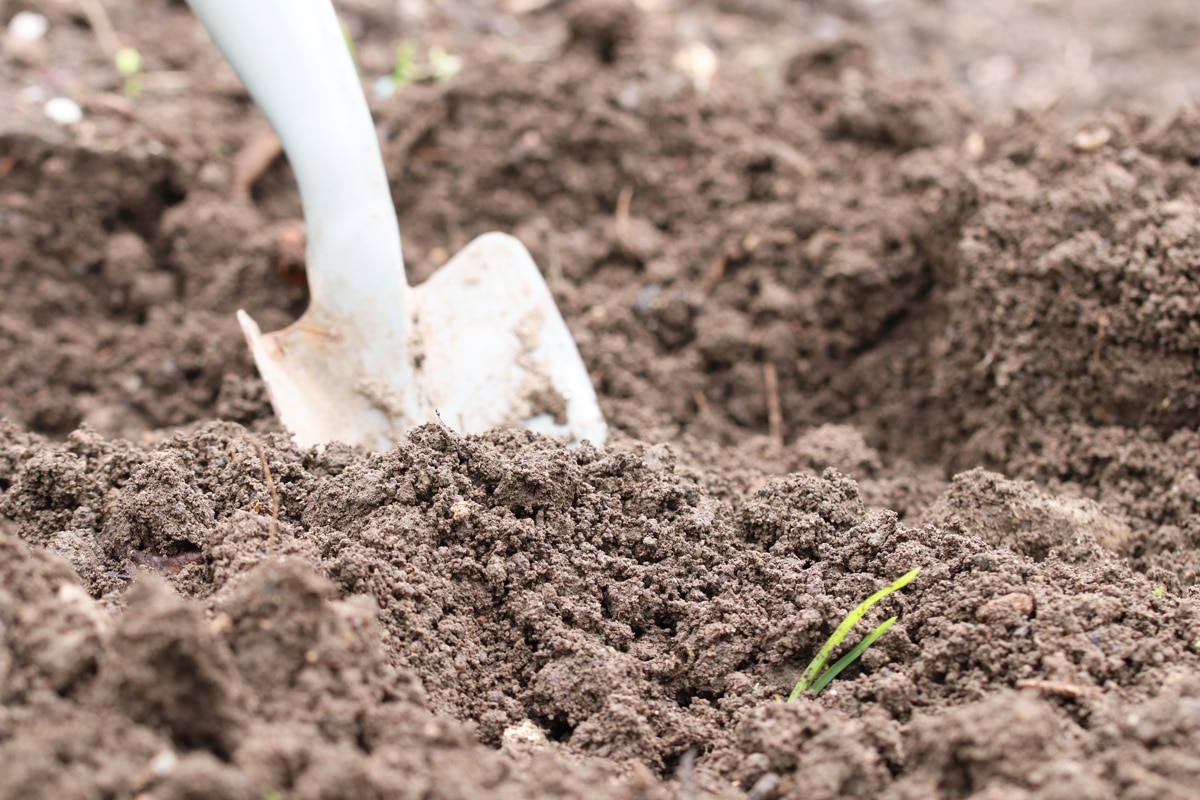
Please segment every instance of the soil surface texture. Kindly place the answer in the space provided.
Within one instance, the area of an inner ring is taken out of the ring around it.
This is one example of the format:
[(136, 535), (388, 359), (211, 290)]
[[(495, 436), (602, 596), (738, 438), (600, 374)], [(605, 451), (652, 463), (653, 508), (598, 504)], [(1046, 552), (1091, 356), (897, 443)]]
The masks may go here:
[[(337, 3), (375, 115), (413, 281), (421, 282), (476, 235), (498, 229), (521, 237), (544, 273), (592, 376), (613, 433), (605, 447), (569, 446), (519, 430), (467, 437), (427, 424), (387, 453), (295, 446), (276, 420), (233, 315), (243, 307), (268, 331), (286, 326), (305, 309), (304, 226), (294, 179), (263, 118), (188, 8), (178, 0), (0, 0), (0, 789), (7, 798), (487, 798), (1200, 799), (1200, 64), (1200, 25), (1191, 0), (350, 0)], [(783, 702), (812, 658), (856, 604), (916, 567), (918, 578), (871, 609), (834, 658), (893, 615), (896, 623), (821, 693)], [(385, 86), (402, 42), (418, 80)], [(112, 64), (121, 45), (141, 53), (142, 71), (123, 78)], [(41, 38), (21, 38), (32, 12), (49, 22)]]

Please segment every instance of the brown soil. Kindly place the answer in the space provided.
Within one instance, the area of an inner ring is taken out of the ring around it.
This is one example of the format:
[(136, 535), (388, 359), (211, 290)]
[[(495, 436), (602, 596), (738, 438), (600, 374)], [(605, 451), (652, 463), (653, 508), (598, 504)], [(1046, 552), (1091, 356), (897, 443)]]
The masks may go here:
[[(429, 425), (387, 454), (296, 449), (277, 425), (232, 316), (240, 306), (275, 330), (305, 308), (295, 184), (279, 159), (242, 192), (239, 157), (266, 126), (182, 2), (103, 0), (119, 37), (145, 56), (143, 95), (129, 99), (79, 4), (63, 0), (0, 0), (0, 22), (33, 8), (52, 23), (44, 46), (0, 53), (0, 798), (974, 798), (1200, 798), (1200, 188), (1200, 38), (1188, 0), (1076, 2), (476, 0), (341, 3), (364, 76), (387, 74), (398, 41), (441, 45), (464, 59), (460, 75), (373, 99), (413, 277), (419, 281), (479, 232), (516, 232), (541, 264), (591, 371), (614, 433), (607, 448), (570, 448), (517, 431), (465, 438)], [(778, 702), (848, 610), (914, 566), (921, 576), (867, 617), (898, 622), (821, 696)], [(706, 90), (674, 66), (677, 51), (696, 40), (712, 46), (720, 66)], [(42, 113), (50, 96), (76, 98), (85, 120), (60, 128)]]

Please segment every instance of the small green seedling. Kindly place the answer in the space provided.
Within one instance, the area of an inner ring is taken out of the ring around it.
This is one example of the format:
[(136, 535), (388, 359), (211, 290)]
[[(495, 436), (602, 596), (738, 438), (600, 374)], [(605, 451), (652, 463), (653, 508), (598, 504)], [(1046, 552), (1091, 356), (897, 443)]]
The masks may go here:
[(448, 53), (442, 46), (434, 45), (428, 49), (427, 57), (429, 68), (427, 73), (430, 79), (436, 82), (444, 81), (454, 77), (462, 70), (462, 58)]
[(383, 97), (389, 96), (397, 89), (412, 84), (425, 81), (441, 82), (451, 79), (461, 71), (462, 59), (458, 56), (450, 54), (445, 48), (437, 45), (430, 46), (427, 52), (425, 65), (417, 65), (417, 44), (411, 40), (403, 40), (397, 48), (393, 71), (375, 82), (374, 89), (377, 95)]
[(124, 80), (123, 91), (127, 98), (136, 99), (142, 94), (142, 56), (136, 48), (130, 47), (122, 47), (115, 53), (114, 62), (117, 72)]
[(1152, 595), (1156, 598), (1160, 598), (1164, 595), (1166, 590), (1164, 586), (1159, 586), (1152, 590)]
[(916, 568), (872, 595), (848, 614), (807, 667), (787, 698), (788, 702), (795, 701), (803, 692), (811, 690), (814, 694), (819, 694), (827, 684), (857, 659), (890, 628), (897, 618), (893, 616), (879, 625), (856, 646), (826, 670), (822, 670), (829, 657), (854, 627), (878, 601), (907, 585), (919, 574), (921, 568)]
[(398, 47), (393, 71), (390, 77), (394, 86), (404, 86), (417, 80), (416, 57), (416, 44), (411, 40), (404, 40)]

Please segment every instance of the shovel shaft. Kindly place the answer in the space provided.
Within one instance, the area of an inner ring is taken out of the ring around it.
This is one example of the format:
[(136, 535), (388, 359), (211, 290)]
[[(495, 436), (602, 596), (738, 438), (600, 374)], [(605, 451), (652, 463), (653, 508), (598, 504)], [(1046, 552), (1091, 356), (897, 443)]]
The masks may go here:
[(188, 0), (190, 4), (279, 135), (298, 183), (308, 230), (307, 265), (314, 317), (334, 319), (376, 317), (403, 343), (408, 323), (407, 294), (399, 231), (373, 123), (351, 55), (330, 0)]

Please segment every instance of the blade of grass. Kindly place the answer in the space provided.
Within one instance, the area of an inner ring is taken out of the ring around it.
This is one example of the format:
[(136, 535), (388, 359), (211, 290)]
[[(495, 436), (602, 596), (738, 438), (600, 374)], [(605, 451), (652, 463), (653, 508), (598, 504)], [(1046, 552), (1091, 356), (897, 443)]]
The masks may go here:
[(862, 655), (896, 621), (897, 617), (893, 616), (882, 623), (849, 652), (843, 656), (821, 675), (809, 688), (815, 695), (820, 693), (825, 687), (830, 682), (839, 674)]
[(847, 615), (810, 663), (788, 697), (789, 703), (813, 686), (832, 652), (837, 648), (853, 628), (878, 601), (907, 585), (919, 574), (921, 568), (916, 568), (869, 597)]

